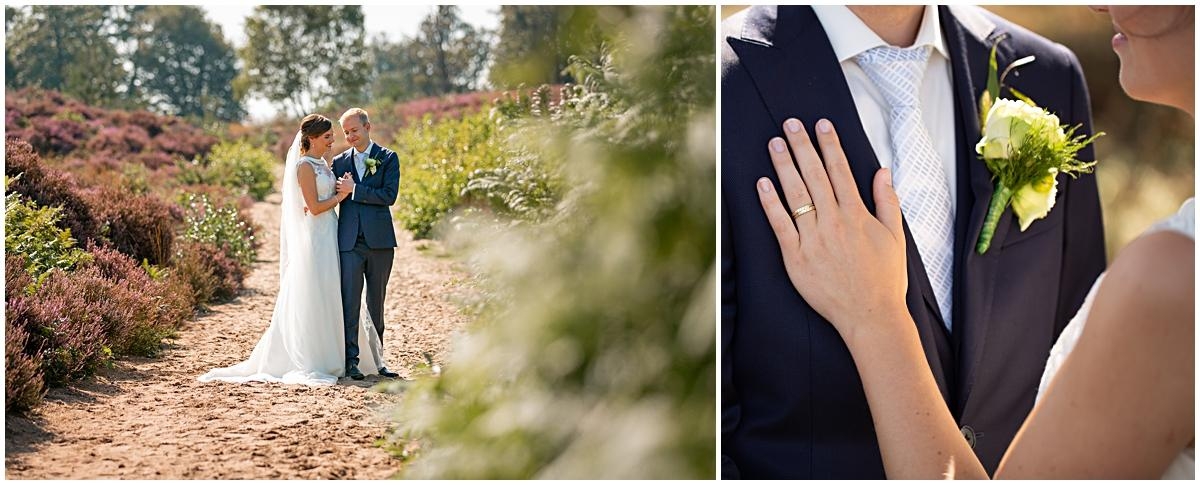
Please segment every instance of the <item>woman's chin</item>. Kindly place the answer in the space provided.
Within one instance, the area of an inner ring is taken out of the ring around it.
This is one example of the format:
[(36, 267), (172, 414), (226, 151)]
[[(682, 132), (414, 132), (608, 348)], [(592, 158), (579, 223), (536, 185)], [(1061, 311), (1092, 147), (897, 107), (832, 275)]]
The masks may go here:
[(1122, 63), (1119, 75), (1119, 83), (1122, 89), (1130, 98), (1141, 101), (1149, 101), (1146, 96), (1151, 92), (1145, 84), (1135, 73), (1133, 69), (1127, 67), (1125, 63)]
[(1123, 65), (1120, 72), (1119, 79), (1122, 90), (1132, 99), (1139, 101), (1171, 107), (1191, 112), (1188, 107), (1179, 105), (1170, 92), (1166, 83), (1155, 83), (1151, 77), (1136, 75), (1132, 69), (1128, 69)]

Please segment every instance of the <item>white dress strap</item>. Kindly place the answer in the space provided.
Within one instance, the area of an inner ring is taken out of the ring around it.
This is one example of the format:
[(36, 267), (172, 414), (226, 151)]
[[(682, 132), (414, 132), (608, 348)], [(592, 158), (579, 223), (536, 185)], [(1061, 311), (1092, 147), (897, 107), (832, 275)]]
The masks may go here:
[(1158, 222), (1146, 231), (1148, 233), (1167, 230), (1176, 232), (1184, 235), (1194, 240), (1194, 221), (1195, 217), (1194, 198), (1189, 198), (1175, 214)]

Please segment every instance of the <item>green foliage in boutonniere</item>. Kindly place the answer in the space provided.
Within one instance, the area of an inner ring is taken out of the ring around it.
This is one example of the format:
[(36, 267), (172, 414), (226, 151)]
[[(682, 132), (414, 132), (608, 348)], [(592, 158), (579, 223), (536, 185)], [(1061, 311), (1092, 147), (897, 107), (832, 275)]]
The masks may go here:
[(982, 136), (976, 146), (976, 150), (993, 176), (995, 187), (976, 248), (978, 254), (984, 254), (989, 247), (1001, 215), (1010, 203), (1023, 231), (1034, 221), (1045, 217), (1054, 206), (1057, 189), (1057, 174), (1066, 173), (1074, 177), (1081, 173), (1090, 173), (1096, 162), (1083, 162), (1075, 158), (1077, 153), (1104, 133), (1098, 133), (1090, 137), (1075, 134), (1081, 125), (1070, 127), (1061, 124), (1057, 116), (1038, 106), (1029, 97), (1008, 86), (1008, 91), (1019, 100), (998, 98), (1004, 79), (1014, 68), (1035, 61), (1033, 56), (1024, 57), (1010, 64), (1001, 75), (997, 78), (996, 42), (993, 46), (990, 58), (988, 88), (979, 98)]
[(377, 159), (368, 157), (364, 162), (365, 166), (366, 166), (368, 175), (373, 175), (376, 171), (380, 163)]

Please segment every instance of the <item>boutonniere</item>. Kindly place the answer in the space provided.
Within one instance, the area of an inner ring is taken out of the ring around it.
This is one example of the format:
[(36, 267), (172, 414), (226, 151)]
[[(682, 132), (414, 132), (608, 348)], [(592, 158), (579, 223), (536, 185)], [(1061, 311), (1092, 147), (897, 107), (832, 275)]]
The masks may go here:
[(376, 172), (378, 165), (379, 167), (380, 162), (374, 158), (367, 157), (364, 163), (367, 168), (368, 175), (372, 175)]
[(995, 184), (982, 230), (976, 245), (977, 254), (983, 254), (988, 250), (1001, 215), (1007, 206), (1011, 206), (1023, 232), (1034, 221), (1045, 217), (1054, 206), (1057, 189), (1057, 174), (1066, 173), (1074, 177), (1091, 171), (1095, 163), (1076, 160), (1077, 152), (1090, 144), (1103, 133), (1090, 136), (1074, 134), (1082, 125), (1070, 127), (1061, 124), (1057, 116), (1038, 106), (1028, 97), (1011, 87), (1006, 87), (1016, 100), (998, 97), (1005, 77), (1015, 68), (1033, 62), (1033, 55), (1012, 62), (997, 78), (996, 44), (991, 49), (988, 85), (979, 102), (981, 117), (981, 138), (975, 148), (991, 173)]

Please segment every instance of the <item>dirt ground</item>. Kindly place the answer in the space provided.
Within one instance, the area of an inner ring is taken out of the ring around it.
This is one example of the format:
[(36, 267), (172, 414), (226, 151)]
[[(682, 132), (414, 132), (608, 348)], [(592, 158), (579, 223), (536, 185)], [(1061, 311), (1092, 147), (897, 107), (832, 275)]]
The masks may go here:
[[(207, 479), (381, 479), (393, 476), (403, 464), (373, 443), (387, 431), (387, 410), (403, 396), (383, 394), (370, 389), (382, 379), (372, 375), (363, 381), (341, 380), (337, 386), (314, 388), (261, 383), (239, 384), (198, 382), (195, 378), (211, 368), (231, 365), (245, 359), (268, 325), (278, 289), (279, 194), (252, 208), (252, 217), (262, 226), (260, 257), (246, 283), (248, 290), (234, 302), (213, 307), (210, 312), (185, 325), (166, 350), (156, 358), (128, 358), (75, 386), (50, 390), (43, 404), (26, 417), (6, 416), (5, 451), (6, 479), (162, 478)], [(408, 378), (428, 351), (438, 362), (447, 353), (452, 335), (467, 323), (451, 301), (463, 277), (447, 259), (437, 257), (436, 242), (413, 241), (407, 232), (397, 229), (400, 239), (386, 297), (384, 348), (393, 370)]]

